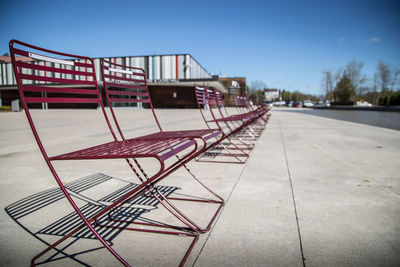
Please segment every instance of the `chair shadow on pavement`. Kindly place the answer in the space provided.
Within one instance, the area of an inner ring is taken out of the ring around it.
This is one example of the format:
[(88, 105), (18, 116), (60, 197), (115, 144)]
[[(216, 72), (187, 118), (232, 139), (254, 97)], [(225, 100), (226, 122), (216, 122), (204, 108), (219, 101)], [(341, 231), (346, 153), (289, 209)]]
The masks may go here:
[[(65, 235), (78, 226), (82, 225), (82, 221), (75, 211), (62, 215), (62, 201), (65, 197), (60, 188), (53, 188), (27, 197), (12, 204), (6, 207), (5, 210), (10, 217), (22, 228), (47, 246), (53, 243), (57, 238)], [(70, 194), (81, 203), (80, 207), (82, 212), (88, 219), (107, 207), (107, 203), (111, 204), (126, 193), (139, 185), (99, 173), (84, 177), (67, 184), (66, 187)], [(133, 221), (152, 222), (157, 222), (143, 216), (153, 210), (158, 209), (159, 202), (154, 198), (141, 194), (126, 203), (113, 214), (113, 221), (108, 218), (107, 213), (98, 219), (98, 224), (103, 226), (96, 226), (95, 229), (104, 239), (109, 245), (113, 245), (113, 241), (118, 235), (122, 231)], [(88, 266), (90, 265), (77, 258), (76, 256), (105, 248), (93, 242), (79, 246), (78, 250), (70, 249), (75, 243), (91, 240), (96, 240), (96, 238), (89, 229), (86, 227), (72, 235), (68, 242), (64, 242), (62, 248), (58, 247), (45, 255), (46, 259), (36, 264), (38, 265), (68, 258), (80, 264)], [(157, 186), (158, 190), (160, 191), (167, 197), (181, 188), (169, 186)], [(98, 195), (102, 192), (107, 194), (96, 200), (87, 195)], [(82, 250), (82, 247), (89, 249)]]

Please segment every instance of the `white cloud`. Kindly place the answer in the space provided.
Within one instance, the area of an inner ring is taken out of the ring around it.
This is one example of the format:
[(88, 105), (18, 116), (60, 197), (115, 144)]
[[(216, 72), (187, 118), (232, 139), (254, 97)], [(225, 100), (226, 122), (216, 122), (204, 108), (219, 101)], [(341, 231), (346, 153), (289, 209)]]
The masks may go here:
[(343, 44), (345, 39), (343, 38), (345, 37), (340, 37), (339, 39), (339, 43), (342, 44)]
[(371, 43), (378, 43), (382, 40), (378, 37), (373, 37), (371, 38), (366, 42)]

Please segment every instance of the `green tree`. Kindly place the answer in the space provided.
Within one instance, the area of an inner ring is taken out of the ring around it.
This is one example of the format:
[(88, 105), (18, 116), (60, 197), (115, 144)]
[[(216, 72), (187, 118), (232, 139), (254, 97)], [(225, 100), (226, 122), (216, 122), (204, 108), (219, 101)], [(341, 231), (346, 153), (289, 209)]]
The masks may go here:
[(346, 73), (345, 73), (337, 84), (336, 87), (335, 92), (336, 96), (340, 102), (347, 102), (352, 100), (354, 96), (354, 87), (350, 79), (347, 75)]

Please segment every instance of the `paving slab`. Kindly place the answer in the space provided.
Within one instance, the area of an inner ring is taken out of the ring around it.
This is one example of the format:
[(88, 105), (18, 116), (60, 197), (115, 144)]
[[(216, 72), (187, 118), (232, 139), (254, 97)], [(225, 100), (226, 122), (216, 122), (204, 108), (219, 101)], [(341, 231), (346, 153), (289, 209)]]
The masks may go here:
[(282, 112), (277, 114), (280, 120), (297, 207), (306, 265), (313, 266), (398, 266), (400, 258), (400, 177), (398, 172), (400, 165), (400, 132), (393, 130), (337, 120), (305, 115), (294, 112)]
[(250, 159), (237, 179), (237, 183), (227, 201), (226, 206), (214, 228), (195, 266), (302, 266), (302, 258), (288, 173), (278, 120), (274, 112), (268, 125), (252, 154)]
[[(210, 232), (202, 234), (187, 262), (187, 266), (334, 266), (375, 265), (400, 266), (400, 178), (398, 170), (400, 165), (400, 131), (392, 130), (310, 115), (285, 109), (273, 109), (271, 119), (246, 164), (217, 164), (192, 162), (188, 166), (200, 179), (223, 197), (227, 203)], [(68, 203), (54, 192), (56, 185), (35, 143), (23, 113), (0, 113), (0, 240), (0, 266), (28, 266), (31, 258), (60, 236), (57, 226), (62, 222), (77, 223), (70, 215), (72, 210)], [(95, 142), (102, 142), (110, 139), (104, 123), (99, 123), (100, 113), (95, 110), (36, 110), (35, 115), (45, 128), (44, 134), (49, 138), (48, 148), (55, 153)], [(105, 233), (112, 246), (134, 266), (177, 266), (190, 244), (191, 238), (128, 231)], [(60, 162), (57, 166), (66, 184), (79, 182), (85, 186), (77, 201), (81, 207), (90, 206), (90, 201), (97, 200), (120, 188), (134, 183), (124, 162), (111, 160), (105, 164), (100, 161), (81, 161), (73, 164)], [(118, 262), (90, 236), (70, 239), (62, 252), (47, 256), (46, 266), (55, 265), (78, 266), (82, 264), (104, 266), (119, 266)], [(157, 110), (159, 118), (166, 130), (204, 128), (198, 110)], [(173, 194), (207, 197), (207, 192), (202, 191), (182, 168), (160, 184)], [(121, 110), (123, 123), (129, 134), (142, 134), (156, 129), (149, 110)], [(172, 224), (174, 218), (152, 202), (141, 203), (131, 213)], [(201, 224), (216, 210), (214, 206), (175, 203)], [(60, 116), (67, 119), (63, 124), (57, 120)]]

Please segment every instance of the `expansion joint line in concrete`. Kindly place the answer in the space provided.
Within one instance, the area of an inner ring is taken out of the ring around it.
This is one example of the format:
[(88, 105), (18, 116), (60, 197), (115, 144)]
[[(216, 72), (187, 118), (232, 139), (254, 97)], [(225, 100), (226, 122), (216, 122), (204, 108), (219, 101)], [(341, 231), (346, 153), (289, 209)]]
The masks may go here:
[(301, 255), (302, 259), (303, 267), (306, 267), (305, 258), (303, 249), (301, 233), (298, 216), (297, 209), (292, 180), (289, 165), (286, 148), (285, 141), (282, 129), (282, 126), (279, 117), (278, 118), (279, 123), (281, 138), (284, 152), (287, 169), (291, 191), (294, 208), (294, 210), (296, 221), (299, 239), (299, 243)]
[(247, 169), (248, 161), (243, 165), (245, 165), (240, 174), (235, 182), (235, 183), (228, 196), (225, 201), (225, 204), (221, 211), (217, 217), (212, 227), (209, 232), (207, 237), (196, 258), (194, 261), (192, 266), (195, 266), (196, 263), (207, 243), (214, 229), (218, 222), (220, 217), (228, 203), (230, 198), (233, 193), (243, 174), (246, 169)]

